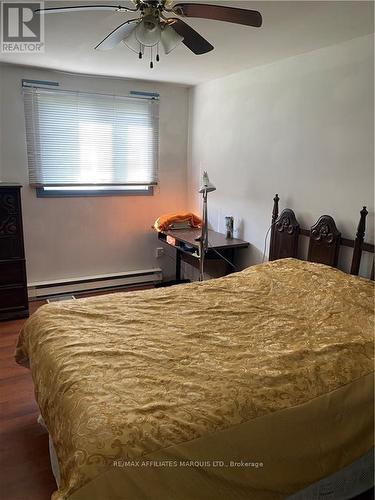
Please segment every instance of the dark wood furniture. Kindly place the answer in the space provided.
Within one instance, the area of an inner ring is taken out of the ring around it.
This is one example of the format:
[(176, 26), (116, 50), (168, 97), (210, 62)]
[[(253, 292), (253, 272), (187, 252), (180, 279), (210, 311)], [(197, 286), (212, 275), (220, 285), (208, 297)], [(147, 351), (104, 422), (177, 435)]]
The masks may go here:
[[(321, 216), (317, 222), (309, 229), (303, 229), (300, 226), (292, 209), (286, 208), (279, 215), (279, 195), (275, 195), (272, 216), (271, 235), (269, 256), (269, 260), (276, 260), (281, 258), (292, 257), (297, 258), (299, 251), (299, 239), (301, 235), (309, 237), (309, 245), (307, 259), (309, 261), (325, 264), (337, 268), (340, 246), (345, 246), (353, 248), (353, 255), (351, 265), (350, 273), (354, 275), (358, 275), (363, 251), (367, 252), (374, 253), (374, 245), (369, 243), (364, 242), (365, 232), (365, 224), (368, 213), (365, 206), (361, 212), (356, 237), (354, 240), (343, 238), (336, 226), (334, 219), (328, 215)], [(374, 265), (372, 266), (371, 279), (374, 279)]]
[(23, 234), (20, 185), (0, 183), (0, 320), (5, 320), (26, 317), (28, 316), (28, 300), (25, 258), (23, 238)]
[[(176, 282), (181, 281), (181, 262), (182, 260), (199, 269), (199, 243), (198, 239), (201, 235), (201, 229), (191, 229), (187, 230), (171, 230), (157, 233), (159, 240), (176, 248)], [(218, 260), (226, 263), (225, 275), (231, 272), (235, 269), (230, 263), (233, 263), (234, 254), (237, 249), (249, 247), (249, 242), (234, 238), (232, 239), (226, 239), (225, 235), (209, 230), (208, 235), (209, 248), (205, 256), (205, 266), (209, 271), (210, 263), (214, 265)]]

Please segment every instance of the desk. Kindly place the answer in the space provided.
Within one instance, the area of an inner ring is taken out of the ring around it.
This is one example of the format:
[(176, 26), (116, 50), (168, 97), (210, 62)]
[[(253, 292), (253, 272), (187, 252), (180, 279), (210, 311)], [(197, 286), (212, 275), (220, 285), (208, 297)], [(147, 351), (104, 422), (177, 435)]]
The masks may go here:
[[(190, 229), (188, 230), (171, 230), (157, 233), (159, 240), (175, 248), (176, 250), (176, 281), (181, 281), (181, 262), (182, 260), (199, 269), (199, 242), (195, 240), (201, 236), (201, 229)], [(226, 239), (225, 235), (209, 230), (208, 233), (208, 239), (209, 247), (205, 256), (205, 261), (222, 261), (226, 262), (226, 275), (233, 271), (232, 266), (224, 260), (227, 259), (232, 263), (236, 249), (245, 248), (249, 246), (248, 242), (236, 238), (230, 239)], [(216, 249), (225, 259), (221, 258), (215, 251)]]

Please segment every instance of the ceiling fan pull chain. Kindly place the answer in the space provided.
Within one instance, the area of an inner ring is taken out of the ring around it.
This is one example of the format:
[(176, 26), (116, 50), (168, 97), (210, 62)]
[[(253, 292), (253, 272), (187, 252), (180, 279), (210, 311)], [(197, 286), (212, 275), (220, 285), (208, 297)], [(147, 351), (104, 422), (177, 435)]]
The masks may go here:
[(156, 62), (159, 62), (160, 61), (159, 52), (159, 44), (158, 42), (157, 47)]
[(154, 66), (153, 61), (153, 47), (150, 47), (151, 57), (150, 65), (150, 69), (153, 69)]
[(141, 44), (140, 43), (139, 59), (142, 59), (143, 58), (144, 50), (144, 46)]

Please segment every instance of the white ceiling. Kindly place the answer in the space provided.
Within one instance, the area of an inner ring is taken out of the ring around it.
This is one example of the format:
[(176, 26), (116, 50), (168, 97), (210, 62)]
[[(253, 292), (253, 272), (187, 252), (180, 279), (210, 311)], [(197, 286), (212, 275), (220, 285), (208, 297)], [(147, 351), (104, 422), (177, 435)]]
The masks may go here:
[[(45, 16), (45, 54), (0, 54), (0, 61), (82, 73), (173, 82), (185, 84), (195, 84), (249, 68), (374, 32), (374, 3), (361, 1), (265, 1), (209, 2), (201, 3), (214, 3), (258, 10), (263, 14), (263, 28), (253, 28), (215, 21), (195, 19), (185, 20), (215, 46), (215, 50), (205, 55), (195, 56), (182, 44), (167, 56), (161, 54), (161, 60), (153, 70), (149, 69), (147, 59), (139, 61), (137, 55), (122, 45), (107, 52), (94, 51), (93, 47), (117, 26), (126, 20), (135, 17), (132, 13), (113, 13), (105, 11), (68, 13)], [(104, 3), (108, 0), (75, 2), (70, 0), (62, 1), (46, 1), (45, 6), (56, 6)], [(107, 3), (117, 4), (116, 0)], [(131, 5), (125, 1), (122, 5)]]

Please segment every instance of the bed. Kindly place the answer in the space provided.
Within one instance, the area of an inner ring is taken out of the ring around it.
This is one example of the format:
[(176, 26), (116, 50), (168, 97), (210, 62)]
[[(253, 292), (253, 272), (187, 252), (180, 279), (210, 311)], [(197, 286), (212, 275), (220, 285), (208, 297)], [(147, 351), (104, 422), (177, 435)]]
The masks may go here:
[[(325, 215), (322, 231), (315, 224), (310, 235), (309, 259), (319, 263), (296, 259), (299, 235), (303, 234), (292, 210), (278, 214), (278, 196), (274, 203), (269, 262), (219, 279), (167, 288), (103, 296), (44, 305), (27, 321), (20, 335), (16, 353), (17, 362), (31, 369), (38, 404), (58, 459), (60, 482), (52, 500), (163, 500), (237, 499), (276, 500), (294, 495), (330, 476), (369, 459), (373, 445), (373, 390), (374, 282), (334, 269), (342, 239)], [(363, 210), (356, 238), (350, 245), (354, 248), (352, 271), (357, 274), (362, 251), (372, 249), (364, 242), (365, 214)], [(364, 483), (359, 480), (357, 493)]]

